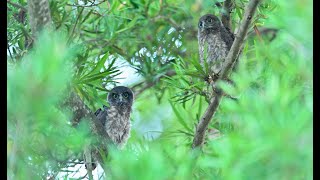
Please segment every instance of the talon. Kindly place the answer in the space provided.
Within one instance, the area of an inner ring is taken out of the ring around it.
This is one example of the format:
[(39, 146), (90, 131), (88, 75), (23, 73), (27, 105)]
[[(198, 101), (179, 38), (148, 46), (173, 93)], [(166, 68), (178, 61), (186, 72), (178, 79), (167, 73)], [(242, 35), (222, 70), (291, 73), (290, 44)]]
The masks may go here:
[[(97, 167), (96, 163), (91, 163), (92, 170), (93, 170)], [(88, 169), (87, 164), (85, 164), (85, 168)]]
[(205, 77), (204, 80), (209, 84), (211, 84), (213, 82), (213, 78), (209, 75)]
[(204, 77), (204, 81), (208, 82), (209, 78), (209, 76), (205, 76), (207, 77)]

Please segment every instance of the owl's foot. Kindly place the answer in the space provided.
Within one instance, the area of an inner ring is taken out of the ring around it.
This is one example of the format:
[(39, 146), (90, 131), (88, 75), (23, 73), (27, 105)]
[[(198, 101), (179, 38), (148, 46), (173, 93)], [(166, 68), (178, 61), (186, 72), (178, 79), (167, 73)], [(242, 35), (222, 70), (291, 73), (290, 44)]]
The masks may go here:
[[(92, 169), (90, 170), (94, 170), (97, 166), (97, 164), (92, 162), (91, 165)], [(87, 164), (86, 162), (85, 164), (85, 168), (88, 169)]]
[(216, 78), (214, 78), (210, 75), (206, 76), (204, 79), (208, 84), (212, 84)]
[(209, 77), (209, 75), (204, 77), (204, 81), (209, 82), (210, 75)]

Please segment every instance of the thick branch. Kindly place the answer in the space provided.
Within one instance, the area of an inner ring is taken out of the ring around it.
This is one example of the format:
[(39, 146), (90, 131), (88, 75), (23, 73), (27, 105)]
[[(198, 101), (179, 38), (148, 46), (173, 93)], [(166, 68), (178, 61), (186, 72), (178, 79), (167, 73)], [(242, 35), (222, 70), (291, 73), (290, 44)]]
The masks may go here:
[[(113, 142), (104, 129), (104, 127), (100, 121), (96, 117), (93, 112), (89, 109), (75, 92), (69, 87), (69, 93), (61, 104), (61, 109), (66, 109), (71, 111), (73, 116), (72, 117), (71, 122), (75, 125), (79, 123), (81, 119), (85, 119), (89, 120), (90, 126), (94, 134), (97, 135), (100, 141), (97, 141), (102, 144), (102, 149), (106, 149), (106, 147), (114, 146)], [(37, 34), (44, 28), (50, 26), (52, 23), (49, 4), (48, 0), (28, 0), (28, 9), (30, 24), (32, 28), (32, 32), (35, 38), (37, 38)], [(99, 143), (99, 147), (101, 147), (100, 145)]]
[[(225, 79), (228, 75), (233, 66), (234, 62), (235, 62), (240, 51), (241, 47), (243, 43), (253, 16), (258, 5), (261, 1), (262, 0), (251, 0), (248, 4), (246, 8), (244, 16), (241, 23), (234, 42), (225, 60), (225, 63), (220, 76), (219, 79)], [(211, 97), (210, 103), (204, 114), (201, 118), (199, 123), (197, 126), (194, 139), (193, 141), (192, 148), (195, 148), (203, 145), (204, 141), (205, 133), (209, 124), (211, 121), (212, 117), (216, 111), (220, 102), (222, 95), (222, 91), (218, 91), (218, 93), (212, 99)]]
[[(110, 140), (109, 136), (106, 133), (102, 124), (96, 117), (92, 111), (87, 107), (77, 94), (70, 89), (69, 90), (71, 91), (62, 104), (64, 109), (65, 108), (71, 110), (73, 114), (73, 119), (72, 117), (71, 121), (74, 125), (79, 123), (81, 119), (88, 119), (90, 122), (91, 127), (94, 133), (98, 135), (100, 137), (104, 139), (105, 143), (109, 143), (112, 141), (108, 142), (105, 142), (106, 141)], [(52, 23), (51, 18), (49, 4), (47, 0), (28, 0), (28, 5), (30, 16), (30, 27), (35, 26), (33, 30), (35, 34), (36, 33), (45, 26)]]
[(232, 29), (231, 24), (231, 20), (230, 16), (232, 9), (233, 4), (232, 0), (225, 0), (225, 3), (224, 1), (223, 6), (221, 14), (221, 20), (223, 24), (227, 29), (231, 31)]
[(48, 26), (52, 24), (50, 9), (48, 0), (29, 0), (27, 1), (28, 5), (29, 21), (32, 32), (35, 37), (43, 28)]
[(86, 119), (90, 121), (90, 126), (93, 132), (98, 135), (99, 138), (103, 139), (103, 141), (101, 141), (104, 145), (111, 144), (113, 143), (110, 139), (110, 138), (106, 132), (105, 133), (104, 127), (101, 122), (97, 119), (93, 112), (90, 110), (88, 106), (84, 104), (84, 103), (80, 98), (75, 92), (71, 91), (71, 93), (70, 93), (62, 104), (63, 108), (65, 108), (71, 110), (73, 115), (71, 122), (75, 125), (79, 123), (81, 119)]

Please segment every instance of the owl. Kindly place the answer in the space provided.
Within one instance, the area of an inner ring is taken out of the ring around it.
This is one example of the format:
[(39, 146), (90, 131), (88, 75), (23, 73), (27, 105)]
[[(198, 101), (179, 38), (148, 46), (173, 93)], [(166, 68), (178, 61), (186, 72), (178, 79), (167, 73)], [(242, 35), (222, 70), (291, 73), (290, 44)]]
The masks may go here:
[(107, 98), (108, 104), (109, 102), (109, 107), (103, 105), (103, 110), (98, 109), (95, 113), (99, 121), (100, 120), (104, 127), (106, 132), (113, 142), (121, 149), (126, 143), (130, 135), (130, 116), (132, 108), (134, 97), (132, 90), (126, 87), (122, 86), (117, 86), (110, 91)]
[[(129, 88), (122, 86), (117, 86), (112, 89), (109, 93), (107, 99), (109, 107), (103, 105), (103, 110), (100, 108), (94, 113), (99, 121), (102, 123), (106, 132), (111, 139), (114, 144), (120, 149), (125, 145), (130, 135), (130, 117), (134, 96), (133, 92)], [(97, 164), (95, 163), (98, 162), (103, 166), (103, 159), (98, 148), (92, 148), (91, 154), (93, 159), (91, 162), (92, 170), (96, 168)], [(106, 152), (107, 151), (106, 147), (98, 147), (102, 150)], [(85, 164), (86, 169), (88, 164)], [(90, 161), (84, 160), (88, 163)]]
[(214, 15), (210, 14), (206, 14), (199, 19), (198, 26), (198, 40), (200, 60), (200, 63), (204, 69), (207, 62), (208, 68), (209, 76), (214, 80), (218, 78), (223, 66), (226, 57), (231, 47), (234, 40), (234, 35), (230, 31), (225, 28), (219, 18)]

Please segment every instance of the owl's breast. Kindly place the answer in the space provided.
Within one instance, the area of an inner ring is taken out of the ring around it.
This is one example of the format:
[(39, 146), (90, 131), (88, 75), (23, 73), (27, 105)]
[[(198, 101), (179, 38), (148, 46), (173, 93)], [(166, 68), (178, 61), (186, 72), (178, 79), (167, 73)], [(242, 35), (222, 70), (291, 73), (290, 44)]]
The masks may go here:
[(228, 48), (226, 44), (221, 37), (220, 34), (209, 34), (207, 37), (207, 49), (208, 59), (207, 57), (208, 62), (213, 61), (219, 60), (223, 61), (227, 55), (228, 51)]
[(121, 143), (125, 140), (123, 138), (125, 133), (129, 131), (130, 126), (130, 122), (129, 115), (128, 115), (125, 113), (120, 113), (118, 109), (113, 107), (112, 106), (109, 110), (108, 108), (108, 115), (107, 120), (105, 126), (106, 131), (112, 140), (116, 143)]

